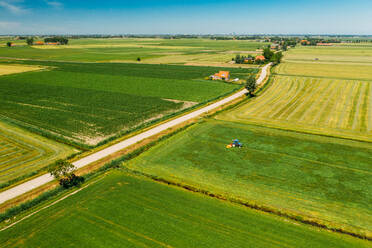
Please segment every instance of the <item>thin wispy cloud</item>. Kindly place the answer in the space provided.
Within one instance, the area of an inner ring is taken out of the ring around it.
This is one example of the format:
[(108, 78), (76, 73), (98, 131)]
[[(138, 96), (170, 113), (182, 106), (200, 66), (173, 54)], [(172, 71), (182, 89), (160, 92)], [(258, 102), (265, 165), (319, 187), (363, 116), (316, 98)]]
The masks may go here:
[(61, 9), (63, 8), (63, 4), (61, 2), (55, 1), (51, 1), (45, 0), (45, 1), (47, 5), (56, 9)]
[(0, 2), (0, 8), (3, 8), (14, 14), (21, 14), (26, 12), (28, 11), (19, 4), (23, 1), (11, 0), (6, 0), (8, 1), (3, 0), (1, 1)]
[(4, 32), (8, 31), (12, 30), (12, 29), (20, 27), (20, 23), (16, 22), (10, 22), (4, 21), (0, 21), (0, 32), (6, 31)]

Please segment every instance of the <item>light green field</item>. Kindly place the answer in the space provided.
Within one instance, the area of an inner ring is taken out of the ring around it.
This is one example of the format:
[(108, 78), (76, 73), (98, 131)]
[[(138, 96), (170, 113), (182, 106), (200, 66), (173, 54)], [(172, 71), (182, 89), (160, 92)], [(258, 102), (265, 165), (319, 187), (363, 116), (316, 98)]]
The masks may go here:
[(276, 67), (274, 71), (277, 74), (283, 75), (306, 76), (318, 77), (327, 78), (346, 79), (355, 80), (365, 80), (372, 81), (372, 63), (370, 64), (335, 63), (333, 64), (326, 63), (306, 62), (302, 63), (298, 62), (285, 62)]
[(356, 44), (352, 45), (348, 44), (332, 46), (333, 47), (328, 47), (300, 46), (290, 50), (285, 54), (285, 61), (315, 61), (316, 57), (319, 60), (316, 62), (331, 62), (368, 63), (372, 63), (372, 43), (365, 43), (363, 44)]
[[(372, 212), (370, 207), (372, 203), (372, 144), (340, 139), (285, 131), (224, 121), (209, 120), (188, 129), (159, 144), (140, 156), (123, 164), (129, 169), (147, 174), (173, 182), (193, 187), (226, 197), (241, 201), (250, 205), (303, 219), (317, 222), (332, 228), (338, 228), (363, 235), (372, 235)], [(243, 148), (227, 149), (226, 145), (236, 138), (245, 144)]]
[(49, 165), (59, 159), (62, 159), (78, 151), (62, 144), (57, 143), (39, 136), (26, 132), (18, 128), (0, 122), (0, 184), (2, 184), (17, 178), (31, 173)]
[[(250, 41), (219, 41), (208, 39), (179, 39), (175, 40), (159, 39), (70, 39), (69, 45), (63, 46), (32, 46), (34, 47), (22, 46), (9, 48), (4, 46), (0, 48), (1, 57), (12, 58), (20, 58), (65, 61), (113, 62), (134, 62), (140, 56), (142, 63), (168, 63), (198, 65), (231, 66), (235, 66), (228, 63), (237, 54), (247, 55), (249, 53), (258, 54), (262, 48), (270, 43), (265, 43)], [(26, 41), (15, 41), (20, 45)], [(239, 67), (245, 67), (245, 65), (239, 65)]]
[(226, 112), (218, 116), (218, 119), (244, 123), (251, 123), (273, 127), (297, 131), (302, 131), (327, 135), (337, 136), (368, 141), (372, 141), (372, 83), (365, 81), (332, 79), (290, 76), (275, 76), (270, 86), (262, 95), (239, 107), (232, 111)]
[(163, 185), (139, 178), (132, 177), (120, 172), (112, 172), (104, 178), (74, 195), (42, 211), (4, 231), (0, 232), (0, 247), (154, 247), (226, 247), (230, 248), (253, 247), (321, 247), (334, 248), (368, 247), (371, 243), (348, 236), (334, 233), (292, 222), (276, 217), (200, 195)]

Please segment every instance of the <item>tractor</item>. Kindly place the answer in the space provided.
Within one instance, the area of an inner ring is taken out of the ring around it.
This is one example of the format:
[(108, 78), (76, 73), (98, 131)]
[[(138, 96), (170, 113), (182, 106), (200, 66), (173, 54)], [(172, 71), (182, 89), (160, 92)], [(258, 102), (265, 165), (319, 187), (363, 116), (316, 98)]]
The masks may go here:
[(242, 143), (240, 143), (238, 139), (234, 139), (231, 144), (230, 144), (225, 147), (230, 148), (236, 147), (241, 148), (243, 147)]

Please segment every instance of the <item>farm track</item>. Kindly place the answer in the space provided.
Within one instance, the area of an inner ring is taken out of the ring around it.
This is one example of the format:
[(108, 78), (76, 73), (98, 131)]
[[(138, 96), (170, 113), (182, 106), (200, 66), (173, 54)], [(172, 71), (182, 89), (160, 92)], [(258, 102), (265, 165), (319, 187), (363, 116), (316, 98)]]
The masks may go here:
[[(154, 135), (192, 119), (193, 119), (212, 110), (222, 106), (230, 102), (243, 96), (248, 92), (244, 89), (223, 99), (185, 115), (156, 126), (144, 132), (134, 136), (102, 150), (87, 156), (73, 163), (77, 169), (81, 168), (87, 165), (102, 159), (110, 155), (126, 148)], [(19, 196), (54, 180), (54, 178), (49, 174), (45, 174), (16, 186), (0, 193), (0, 204)], [(258, 85), (262, 83), (266, 79), (271, 63), (262, 68), (261, 74), (257, 80)]]

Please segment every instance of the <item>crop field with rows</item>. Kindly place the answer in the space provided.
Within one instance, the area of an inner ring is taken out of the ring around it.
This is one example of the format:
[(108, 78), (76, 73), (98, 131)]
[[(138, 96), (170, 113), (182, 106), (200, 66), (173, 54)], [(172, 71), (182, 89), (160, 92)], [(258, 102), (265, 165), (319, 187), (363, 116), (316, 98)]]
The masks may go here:
[(217, 117), (218, 119), (234, 121), (246, 123), (252, 123), (292, 130), (296, 130), (368, 141), (372, 141), (372, 82), (355, 80), (350, 80), (330, 79), (306, 77), (284, 76), (275, 76), (271, 86), (260, 96), (232, 111), (227, 112)]
[(230, 247), (317, 247), (337, 248), (368, 247), (368, 242), (343, 235), (332, 233), (313, 227), (287, 221), (271, 215), (265, 215), (255, 211), (209, 197), (193, 193), (144, 179), (130, 176), (122, 172), (114, 171), (86, 188), (64, 200), (50, 207), (43, 210), (0, 233), (0, 247), (35, 247), (67, 247), (76, 245), (90, 247)]
[[(239, 200), (250, 205), (280, 213), (338, 228), (371, 237), (372, 212), (370, 207), (372, 203), (372, 185), (371, 174), (372, 146), (368, 143), (293, 132), (225, 121), (208, 120), (179, 133), (167, 140), (163, 141), (140, 156), (123, 164), (127, 168), (183, 185), (207, 191), (231, 199)], [(243, 144), (243, 148), (226, 149), (226, 145), (237, 137)]]
[(77, 151), (69, 147), (27, 132), (15, 127), (0, 122), (0, 184), (4, 184), (11, 180), (24, 176), (37, 170), (45, 167), (59, 159), (62, 159)]
[[(242, 86), (220, 82), (203, 80), (221, 68), (158, 65), (124, 64), (106, 64), (42, 62), (22, 62), (25, 64), (49, 66), (49, 71), (33, 72), (0, 76), (0, 110), (3, 115), (26, 127), (31, 126), (53, 135), (65, 138), (79, 144), (94, 145), (120, 132), (129, 130), (141, 124), (181, 110), (231, 92)], [(232, 76), (244, 77), (252, 73), (257, 73), (257, 69), (231, 69)]]

